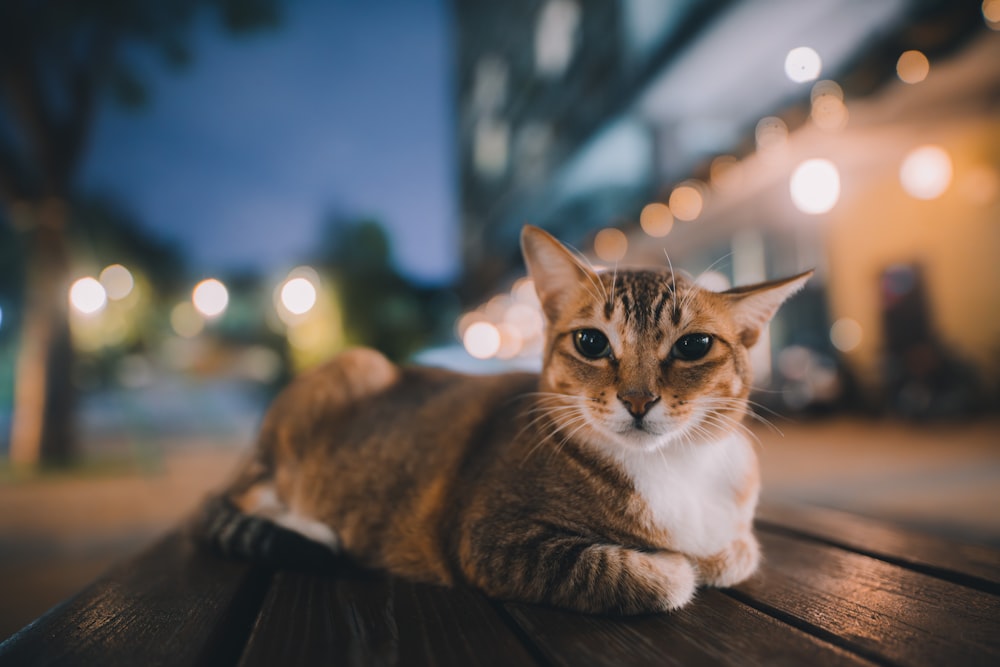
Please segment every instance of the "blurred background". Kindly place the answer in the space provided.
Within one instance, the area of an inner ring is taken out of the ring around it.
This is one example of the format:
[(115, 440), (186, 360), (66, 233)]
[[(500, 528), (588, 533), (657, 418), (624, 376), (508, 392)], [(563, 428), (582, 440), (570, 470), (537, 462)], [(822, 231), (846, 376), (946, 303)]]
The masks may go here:
[(855, 511), (956, 539), (1000, 545), (1000, 0), (504, 0), (131, 0), (5, 0), (0, 6), (0, 586), (0, 640), (181, 520), (247, 451), (266, 402), (295, 374), (349, 345), (372, 345), (394, 358), (481, 372), (537, 367), (542, 320), (519, 258), (517, 237), (524, 222), (543, 226), (602, 265), (671, 263), (716, 290), (817, 268), (807, 290), (787, 304), (755, 349), (755, 410), (767, 501), (803, 501)]

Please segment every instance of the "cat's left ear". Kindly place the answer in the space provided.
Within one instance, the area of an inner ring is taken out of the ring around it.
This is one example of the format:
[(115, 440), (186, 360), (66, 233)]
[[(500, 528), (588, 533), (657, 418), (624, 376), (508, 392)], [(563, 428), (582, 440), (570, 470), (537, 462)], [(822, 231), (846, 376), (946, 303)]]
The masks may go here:
[(750, 285), (736, 287), (721, 293), (728, 299), (736, 322), (740, 329), (741, 342), (748, 348), (757, 341), (763, 328), (768, 324), (784, 301), (801, 289), (813, 274), (811, 270), (792, 277)]

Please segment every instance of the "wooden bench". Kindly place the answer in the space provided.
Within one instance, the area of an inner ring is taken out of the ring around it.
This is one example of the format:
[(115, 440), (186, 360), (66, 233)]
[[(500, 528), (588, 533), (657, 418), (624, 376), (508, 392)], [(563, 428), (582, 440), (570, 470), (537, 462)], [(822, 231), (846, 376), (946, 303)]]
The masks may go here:
[(330, 573), (273, 572), (199, 552), (179, 533), (168, 536), (135, 559), (122, 564), (0, 645), (0, 665), (298, 665), (302, 664), (471, 665), (669, 665), (692, 664), (775, 665), (1000, 665), (1000, 550), (944, 542), (836, 511), (800, 508), (763, 509), (757, 528), (766, 555), (760, 574), (733, 590), (702, 590), (693, 604), (677, 613), (628, 618), (587, 616), (532, 605), (491, 601), (474, 591), (413, 584), (346, 566)]

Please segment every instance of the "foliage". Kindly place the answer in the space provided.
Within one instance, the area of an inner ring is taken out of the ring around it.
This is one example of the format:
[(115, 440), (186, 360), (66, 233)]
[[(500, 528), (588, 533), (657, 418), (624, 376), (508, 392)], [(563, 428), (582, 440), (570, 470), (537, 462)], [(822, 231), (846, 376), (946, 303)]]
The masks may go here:
[(455, 316), (454, 297), (445, 290), (415, 285), (398, 272), (392, 262), (391, 245), (385, 231), (377, 222), (370, 220), (348, 220), (333, 218), (328, 224), (319, 262), (335, 275), (339, 289), (345, 332), (349, 343), (372, 346), (396, 361), (404, 360), (447, 332)]

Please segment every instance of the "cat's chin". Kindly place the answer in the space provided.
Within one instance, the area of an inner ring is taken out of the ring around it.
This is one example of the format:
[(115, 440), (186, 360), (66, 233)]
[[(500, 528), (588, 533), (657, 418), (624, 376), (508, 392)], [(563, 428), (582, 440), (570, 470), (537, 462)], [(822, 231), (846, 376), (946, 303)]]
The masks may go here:
[(674, 440), (669, 433), (664, 434), (653, 431), (648, 428), (637, 428), (630, 426), (620, 430), (600, 429), (599, 434), (595, 434), (595, 443), (605, 450), (639, 452), (653, 452), (670, 446)]

